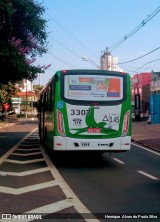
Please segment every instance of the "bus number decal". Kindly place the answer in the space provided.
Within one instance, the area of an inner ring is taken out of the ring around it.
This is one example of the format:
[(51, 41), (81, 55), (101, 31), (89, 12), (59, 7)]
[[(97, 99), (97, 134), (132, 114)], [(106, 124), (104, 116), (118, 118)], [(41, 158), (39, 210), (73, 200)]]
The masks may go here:
[(80, 127), (82, 123), (82, 119), (73, 119), (74, 125), (79, 125)]
[(80, 115), (84, 116), (88, 113), (89, 113), (90, 110), (86, 110), (82, 109), (83, 110), (78, 109), (74, 110), (75, 109), (71, 109), (71, 115), (75, 115), (79, 116)]
[(103, 121), (110, 122), (108, 123), (118, 124), (120, 120), (119, 115), (115, 114), (109, 114), (109, 116), (105, 115), (103, 119)]
[(88, 142), (82, 142), (79, 144), (83, 147), (89, 147), (90, 145), (90, 143)]

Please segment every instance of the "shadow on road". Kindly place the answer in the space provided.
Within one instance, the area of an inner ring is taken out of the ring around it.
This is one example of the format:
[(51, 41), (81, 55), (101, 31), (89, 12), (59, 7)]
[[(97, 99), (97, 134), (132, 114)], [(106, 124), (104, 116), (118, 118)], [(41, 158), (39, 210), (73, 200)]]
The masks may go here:
[[(105, 153), (105, 154), (101, 154), (97, 152), (78, 152), (80, 151), (76, 152), (68, 151), (66, 152), (50, 152), (49, 155), (54, 164), (58, 167), (64, 167), (71, 168), (69, 167), (80, 168), (78, 167), (87, 168), (91, 168), (95, 167), (104, 168), (102, 167), (112, 168), (116, 166), (117, 165), (114, 165), (112, 160), (110, 154)], [(105, 157), (103, 156), (105, 155)]]

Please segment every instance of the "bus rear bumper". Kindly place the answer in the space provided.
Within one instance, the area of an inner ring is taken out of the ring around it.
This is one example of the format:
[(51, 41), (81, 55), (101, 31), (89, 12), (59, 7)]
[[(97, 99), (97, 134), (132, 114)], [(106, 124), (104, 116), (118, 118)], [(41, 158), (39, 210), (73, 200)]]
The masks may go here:
[(131, 136), (120, 137), (116, 138), (108, 139), (85, 139), (71, 138), (67, 137), (55, 136), (53, 140), (54, 140), (54, 147), (53, 149), (58, 151), (66, 150), (70, 150), (74, 151), (79, 150), (87, 150), (87, 151), (91, 150), (115, 151), (123, 151), (130, 150), (131, 142)]

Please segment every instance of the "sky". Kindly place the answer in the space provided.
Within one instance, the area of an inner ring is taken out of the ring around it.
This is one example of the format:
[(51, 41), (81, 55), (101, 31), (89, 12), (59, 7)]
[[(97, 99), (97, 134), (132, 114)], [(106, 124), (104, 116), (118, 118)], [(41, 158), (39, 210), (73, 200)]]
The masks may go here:
[[(43, 16), (47, 21), (46, 31), (48, 34), (48, 52), (41, 57), (37, 57), (35, 64), (42, 66), (52, 64), (49, 68), (34, 81), (34, 84), (46, 85), (47, 83), (58, 70), (75, 69), (96, 69), (100, 64), (100, 59), (101, 53), (105, 51), (107, 47), (113, 56), (117, 56), (120, 64), (142, 56), (160, 47), (160, 11), (134, 34), (113, 50), (112, 47), (136, 28), (154, 12), (160, 5), (160, 0), (77, 0), (37, 0), (37, 2), (42, 4), (45, 8), (45, 12)], [(123, 64), (119, 66), (132, 75), (143, 72), (160, 71), (160, 49), (159, 49), (142, 58), (135, 61)], [(85, 62), (81, 57), (86, 57), (90, 60)]]

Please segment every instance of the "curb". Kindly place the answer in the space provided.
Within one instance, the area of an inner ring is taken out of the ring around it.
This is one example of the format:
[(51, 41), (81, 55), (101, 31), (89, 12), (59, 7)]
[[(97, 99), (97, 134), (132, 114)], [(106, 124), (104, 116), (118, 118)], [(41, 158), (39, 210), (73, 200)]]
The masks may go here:
[(133, 139), (131, 139), (131, 141), (138, 144), (150, 149), (155, 151), (159, 153), (160, 153), (160, 150), (155, 148), (156, 147), (154, 147), (150, 145), (139, 142)]

